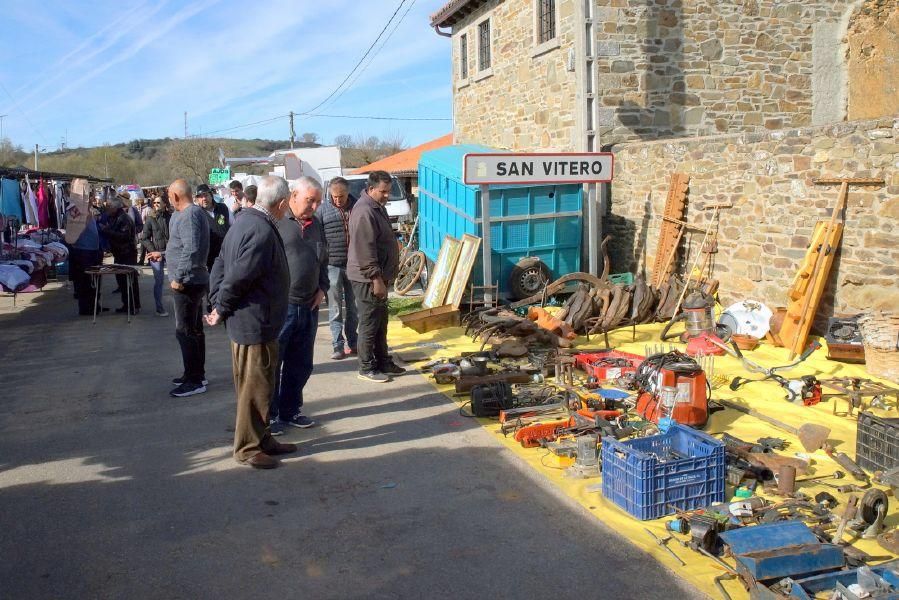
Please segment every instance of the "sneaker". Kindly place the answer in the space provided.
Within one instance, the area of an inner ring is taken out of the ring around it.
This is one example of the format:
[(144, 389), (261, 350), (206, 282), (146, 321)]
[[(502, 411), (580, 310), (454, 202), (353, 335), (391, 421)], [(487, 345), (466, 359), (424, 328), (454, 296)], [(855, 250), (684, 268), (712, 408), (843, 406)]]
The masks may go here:
[(157, 316), (164, 317), (170, 316), (169, 315), (169, 313), (163, 309), (160, 309), (156, 311)]
[(315, 421), (308, 417), (300, 413), (293, 418), (289, 420), (285, 421), (281, 421), (282, 424), (294, 427), (301, 428), (308, 428), (312, 427), (315, 423)]
[(342, 349), (336, 349), (329, 357), (333, 360), (339, 360), (343, 359), (347, 356)]
[(284, 435), (285, 431), (285, 427), (284, 423), (277, 419), (274, 419), (269, 422), (270, 435), (274, 437)]
[(383, 383), (389, 381), (390, 378), (386, 375), (380, 372), (374, 371), (369, 371), (365, 372), (360, 372), (357, 377), (362, 380), (367, 381), (379, 383)]
[[(174, 378), (172, 381), (172, 383), (179, 386), (185, 383), (186, 380), (185, 380), (183, 376), (182, 377)], [(209, 383), (208, 379), (204, 378), (202, 380), (202, 385), (207, 387)]]
[(357, 353), (357, 349), (353, 347), (348, 347), (346, 350), (346, 355), (349, 356), (355, 356), (359, 353)]
[(381, 369), (381, 372), (391, 375), (397, 375), (405, 373), (406, 369), (399, 366), (391, 362), (385, 367)]
[(174, 397), (185, 397), (204, 393), (208, 390), (205, 385), (202, 385), (186, 382), (180, 385), (171, 391), (170, 395)]

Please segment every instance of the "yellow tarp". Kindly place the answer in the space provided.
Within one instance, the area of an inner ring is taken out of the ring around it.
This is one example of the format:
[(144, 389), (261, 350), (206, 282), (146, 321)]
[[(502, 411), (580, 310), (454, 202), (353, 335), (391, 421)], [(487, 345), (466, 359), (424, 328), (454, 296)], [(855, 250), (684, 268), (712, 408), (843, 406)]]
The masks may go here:
[[(711, 597), (721, 596), (713, 584), (713, 578), (723, 572), (712, 560), (670, 541), (670, 548), (688, 565), (682, 568), (644, 529), (649, 528), (660, 537), (668, 535), (663, 523), (672, 517), (652, 521), (639, 521), (605, 499), (599, 491), (587, 491), (596, 488), (601, 478), (575, 480), (563, 477), (563, 471), (551, 465), (543, 448), (524, 449), (511, 437), (504, 437), (496, 420), (478, 419), (504, 445), (606, 524)], [(811, 408), (786, 402), (784, 390), (774, 382), (751, 383), (734, 393), (726, 383), (713, 390), (712, 397), (727, 399), (746, 405), (795, 427), (807, 422), (825, 425), (833, 431), (829, 439), (837, 449), (855, 458), (856, 419), (845, 415), (847, 404), (841, 399), (832, 399)], [(392, 321), (389, 328), (389, 341), (392, 350), (400, 352), (420, 350), (436, 358), (457, 356), (464, 351), (478, 350), (481, 342), (474, 344), (461, 328), (451, 328), (421, 334)], [(726, 432), (750, 442), (764, 436), (786, 438), (790, 443), (785, 455), (804, 451), (798, 439), (754, 417), (730, 409), (714, 413), (704, 431), (715, 434)], [(814, 375), (821, 379), (837, 377), (858, 377), (874, 379), (865, 370), (863, 365), (851, 365), (827, 360), (825, 345), (798, 367), (780, 374), (792, 379), (805, 375)], [(610, 334), (610, 342), (614, 349), (644, 355), (647, 347), (657, 345), (661, 325), (643, 325), (636, 328), (636, 335), (633, 340), (630, 327)], [(787, 350), (763, 343), (759, 348), (745, 355), (753, 361), (767, 367), (790, 363)], [(729, 356), (716, 357), (714, 379), (729, 382), (735, 376), (762, 377), (747, 371), (738, 360)], [(812, 473), (827, 474), (841, 468), (820, 449), (812, 455)], [(828, 491), (841, 500), (834, 513), (841, 515), (848, 494), (840, 494), (836, 490), (811, 482), (796, 485), (811, 497), (820, 491)], [(859, 540), (854, 546), (875, 556), (889, 555), (873, 540)], [(725, 582), (725, 587), (733, 598), (748, 597), (740, 582)], [(890, 529), (899, 523), (899, 503), (892, 501), (886, 523)], [(575, 341), (575, 346), (590, 347), (602, 346), (602, 337), (592, 338), (590, 343), (582, 337)], [(468, 398), (454, 398), (451, 386), (439, 386), (434, 386), (460, 404)], [(871, 411), (882, 416), (899, 416), (894, 408), (891, 412)], [(850, 476), (837, 483), (859, 483)], [(733, 488), (728, 485), (726, 499), (730, 501)], [(675, 344), (682, 351), (685, 345)], [(835, 391), (824, 388), (825, 394)], [(833, 414), (835, 401), (838, 413)]]

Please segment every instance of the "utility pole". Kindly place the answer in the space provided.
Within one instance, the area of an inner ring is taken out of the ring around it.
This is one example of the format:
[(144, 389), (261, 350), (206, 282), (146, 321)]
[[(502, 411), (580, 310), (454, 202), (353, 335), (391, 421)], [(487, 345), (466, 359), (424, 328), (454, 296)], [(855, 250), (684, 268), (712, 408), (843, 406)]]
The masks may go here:
[(184, 111), (184, 138), (186, 139), (188, 136), (188, 122), (187, 111)]
[(34, 170), (37, 171), (38, 169), (38, 153), (39, 151), (38, 144), (35, 144), (34, 153)]
[(4, 138), (3, 133), (3, 119), (7, 116), (9, 116), (6, 114), (2, 114), (4, 115), (0, 115), (0, 140), (1, 142)]
[(294, 112), (290, 111), (289, 115), (290, 129), (289, 134), (290, 132), (290, 148), (293, 149), (294, 147), (295, 136), (294, 121)]

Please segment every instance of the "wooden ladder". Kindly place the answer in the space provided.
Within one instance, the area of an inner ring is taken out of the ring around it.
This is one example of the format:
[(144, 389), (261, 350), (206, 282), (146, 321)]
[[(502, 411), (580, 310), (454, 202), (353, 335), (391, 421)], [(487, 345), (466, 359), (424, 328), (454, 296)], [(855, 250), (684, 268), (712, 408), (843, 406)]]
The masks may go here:
[(686, 197), (690, 176), (683, 173), (672, 173), (665, 208), (650, 281), (652, 287), (657, 288), (664, 282), (666, 282), (671, 274), (676, 253), (686, 227), (683, 217), (686, 206)]

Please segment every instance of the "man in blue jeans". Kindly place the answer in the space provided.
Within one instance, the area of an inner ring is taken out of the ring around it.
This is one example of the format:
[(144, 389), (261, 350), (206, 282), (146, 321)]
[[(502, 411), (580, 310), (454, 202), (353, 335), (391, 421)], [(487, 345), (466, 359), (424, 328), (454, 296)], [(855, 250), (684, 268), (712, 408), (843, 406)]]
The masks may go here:
[(270, 407), (270, 429), (273, 436), (283, 432), (283, 425), (305, 428), (313, 426), (315, 421), (302, 413), (303, 389), (313, 370), (313, 353), (320, 305), (328, 291), (327, 246), (321, 222), (314, 215), (322, 197), (322, 187), (315, 179), (304, 176), (294, 183), (289, 200), (289, 210), (285, 218), (276, 224), (283, 241), (290, 274), (287, 318), (279, 336), (279, 361), (273, 398)]
[(329, 288), (328, 296), (329, 323), (332, 339), (333, 352), (330, 359), (339, 360), (347, 356), (355, 355), (357, 351), (357, 334), (358, 324), (356, 302), (352, 287), (346, 273), (348, 244), (348, 226), (350, 213), (356, 201), (349, 193), (347, 180), (341, 177), (335, 177), (329, 182), (327, 194), (316, 214), (321, 221), (324, 228), (329, 250), (328, 263)]

